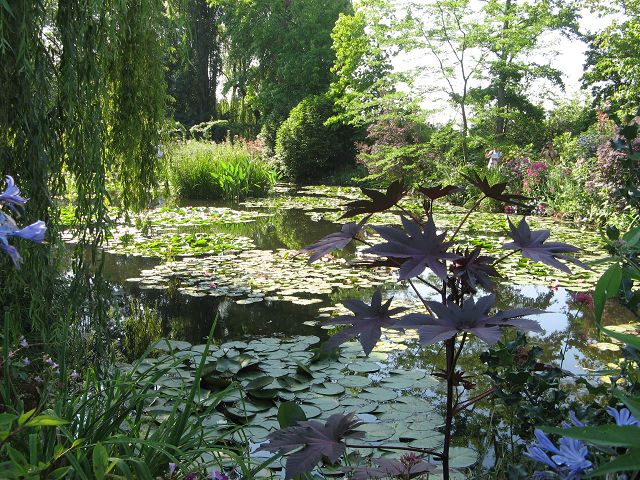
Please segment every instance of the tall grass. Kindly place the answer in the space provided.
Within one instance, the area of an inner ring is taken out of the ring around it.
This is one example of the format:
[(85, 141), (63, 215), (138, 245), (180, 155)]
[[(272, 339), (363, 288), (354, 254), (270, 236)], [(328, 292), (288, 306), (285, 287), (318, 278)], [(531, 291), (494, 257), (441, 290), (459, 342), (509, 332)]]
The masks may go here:
[(244, 143), (227, 143), (217, 144), (193, 141), (175, 145), (169, 153), (168, 176), (176, 195), (182, 198), (201, 199), (225, 199), (236, 200), (247, 196), (266, 196), (278, 180), (278, 175), (275, 166), (254, 153)]

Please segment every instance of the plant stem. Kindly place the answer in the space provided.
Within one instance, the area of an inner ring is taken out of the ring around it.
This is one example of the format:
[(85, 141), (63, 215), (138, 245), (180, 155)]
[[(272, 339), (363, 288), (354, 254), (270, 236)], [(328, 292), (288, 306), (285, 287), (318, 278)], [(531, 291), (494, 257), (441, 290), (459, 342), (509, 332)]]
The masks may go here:
[(438, 293), (441, 293), (441, 289), (440, 289), (431, 283), (419, 276), (415, 277), (415, 278), (419, 280), (431, 288)]
[(471, 213), (475, 210), (486, 197), (486, 196), (483, 195), (469, 210), (456, 229), (449, 240), (449, 241), (453, 241), (466, 221), (469, 217)]
[(495, 387), (493, 387), (457, 405), (454, 411), (454, 415), (456, 415), (461, 411), (483, 399), (495, 392), (498, 389)]
[(512, 251), (497, 259), (491, 264), (493, 266), (498, 264), (510, 256), (520, 251), (521, 250), (512, 250)]
[(453, 405), (454, 387), (455, 357), (455, 337), (445, 341), (447, 370), (447, 387), (446, 410), (444, 438), (443, 455), (442, 459), (443, 465), (443, 480), (449, 480), (450, 476), (449, 467), (449, 455), (454, 409)]

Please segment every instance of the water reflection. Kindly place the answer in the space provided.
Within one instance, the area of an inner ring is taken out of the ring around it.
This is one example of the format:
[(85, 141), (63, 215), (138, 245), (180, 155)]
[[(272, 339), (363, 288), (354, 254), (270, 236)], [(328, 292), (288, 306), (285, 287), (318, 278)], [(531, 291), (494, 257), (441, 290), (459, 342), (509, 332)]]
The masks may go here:
[[(137, 298), (156, 311), (162, 321), (163, 333), (169, 337), (199, 343), (207, 336), (213, 321), (217, 318), (216, 337), (224, 340), (269, 335), (289, 336), (312, 334), (326, 338), (327, 332), (318, 325), (318, 308), (334, 305), (346, 298), (359, 298), (368, 301), (373, 291), (367, 289), (339, 291), (327, 296), (323, 303), (304, 306), (285, 302), (262, 302), (246, 305), (237, 305), (233, 300), (213, 297), (192, 297), (181, 294), (172, 289), (164, 290), (143, 289), (136, 282), (127, 282), (127, 278), (138, 277), (141, 270), (150, 269), (161, 263), (160, 259), (108, 255), (103, 273), (119, 294), (122, 317), (128, 315), (131, 298)], [(548, 312), (538, 318), (544, 330), (542, 334), (532, 335), (532, 340), (545, 349), (544, 360), (578, 374), (585, 374), (588, 369), (599, 368), (607, 360), (606, 355), (589, 346), (589, 341), (593, 336), (593, 319), (590, 313), (578, 312), (567, 290), (536, 286), (512, 286), (503, 282), (497, 287), (498, 308), (534, 307)], [(301, 209), (272, 209), (269, 216), (256, 216), (255, 221), (243, 223), (216, 223), (205, 226), (179, 228), (185, 231), (217, 231), (250, 237), (259, 249), (299, 249), (336, 230), (338, 226), (328, 221), (314, 221)], [(440, 368), (441, 356), (436, 348), (422, 349), (410, 346), (392, 357), (392, 361), (407, 367)], [(475, 339), (469, 343), (461, 362), (462, 368), (479, 373), (478, 356), (487, 347)], [(392, 296), (404, 303), (419, 303), (418, 297), (407, 285), (392, 285), (385, 289), (386, 297)], [(429, 297), (432, 293), (422, 285), (418, 288), (422, 296)]]

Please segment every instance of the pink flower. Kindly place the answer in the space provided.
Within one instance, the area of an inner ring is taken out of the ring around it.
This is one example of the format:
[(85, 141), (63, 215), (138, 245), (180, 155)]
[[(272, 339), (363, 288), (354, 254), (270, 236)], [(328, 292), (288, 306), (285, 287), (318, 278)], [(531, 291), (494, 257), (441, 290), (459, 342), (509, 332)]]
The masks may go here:
[(573, 302), (583, 305), (593, 309), (594, 303), (592, 295), (586, 292), (577, 292), (570, 295)]

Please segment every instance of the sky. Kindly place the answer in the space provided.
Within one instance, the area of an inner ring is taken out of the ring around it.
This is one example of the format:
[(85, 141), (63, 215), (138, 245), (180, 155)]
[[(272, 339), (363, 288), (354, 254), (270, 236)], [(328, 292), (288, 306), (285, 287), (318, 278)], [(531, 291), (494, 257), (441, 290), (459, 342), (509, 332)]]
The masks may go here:
[[(581, 79), (587, 46), (579, 39), (568, 39), (556, 32), (547, 32), (541, 37), (541, 41), (546, 47), (541, 50), (541, 54), (534, 56), (533, 60), (542, 63), (548, 63), (562, 72), (565, 90), (553, 86), (546, 82), (538, 82), (533, 85), (531, 91), (533, 100), (542, 104), (547, 110), (551, 110), (558, 100), (581, 96)], [(426, 51), (415, 51), (399, 57), (394, 60), (394, 67), (401, 70), (415, 68), (426, 72), (429, 68), (437, 65), (433, 53)], [(443, 95), (430, 94), (422, 106), (427, 109), (435, 111), (429, 120), (439, 123), (457, 119), (457, 113), (448, 103)], [(600, 31), (609, 24), (610, 20), (604, 20), (587, 11), (582, 11), (580, 24), (582, 32), (593, 32)], [(433, 86), (436, 78), (432, 75), (421, 75), (417, 82), (418, 87)], [(473, 9), (481, 7), (481, 0), (471, 0)], [(407, 0), (394, 0), (399, 7)]]

